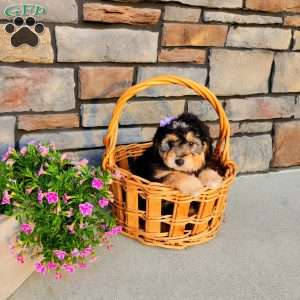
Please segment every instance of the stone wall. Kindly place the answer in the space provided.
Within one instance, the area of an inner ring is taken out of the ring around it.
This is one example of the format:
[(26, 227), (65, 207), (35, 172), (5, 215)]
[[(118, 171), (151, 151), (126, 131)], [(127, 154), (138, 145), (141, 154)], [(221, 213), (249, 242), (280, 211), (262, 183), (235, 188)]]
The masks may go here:
[[(52, 141), (61, 149), (72, 152), (77, 157), (89, 157), (94, 164), (99, 161), (103, 146), (102, 139), (105, 134), (115, 102), (122, 92), (133, 84), (156, 75), (170, 73), (188, 77), (211, 88), (221, 101), (230, 120), (232, 131), (232, 156), (238, 162), (241, 172), (257, 172), (275, 168), (288, 167), (300, 164), (300, 52), (300, 0), (162, 0), (158, 1), (126, 0), (113, 1), (49, 0), (31, 0), (33, 4), (37, 3), (48, 6), (48, 14), (36, 19), (45, 25), (45, 30), (39, 36), (39, 45), (33, 48), (27, 44), (16, 48), (11, 45), (11, 39), (14, 34), (4, 31), (8, 20), (0, 14), (0, 153), (4, 152), (8, 145), (21, 146), (32, 140)], [(210, 125), (212, 136), (218, 137), (217, 116), (208, 104), (200, 100), (189, 90), (172, 86), (146, 90), (133, 102), (127, 105), (120, 122), (119, 143), (145, 142), (150, 140), (160, 119), (168, 115), (176, 115), (185, 110), (196, 113)], [(2, 0), (0, 4), (1, 12), (15, 0)]]

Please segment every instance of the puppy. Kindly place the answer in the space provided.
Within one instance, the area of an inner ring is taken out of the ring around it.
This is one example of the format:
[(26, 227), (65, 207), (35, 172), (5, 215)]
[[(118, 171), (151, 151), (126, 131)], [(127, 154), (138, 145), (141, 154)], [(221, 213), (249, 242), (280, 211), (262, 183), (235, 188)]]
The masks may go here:
[(151, 181), (161, 182), (178, 190), (185, 194), (198, 195), (201, 193), (201, 189), (206, 186), (212, 188), (220, 186), (223, 178), (214, 170), (207, 167), (208, 162), (212, 155), (212, 140), (209, 134), (208, 127), (194, 115), (190, 113), (184, 113), (176, 118), (168, 118), (162, 121), (154, 136), (153, 145), (149, 148), (134, 162), (133, 173)]

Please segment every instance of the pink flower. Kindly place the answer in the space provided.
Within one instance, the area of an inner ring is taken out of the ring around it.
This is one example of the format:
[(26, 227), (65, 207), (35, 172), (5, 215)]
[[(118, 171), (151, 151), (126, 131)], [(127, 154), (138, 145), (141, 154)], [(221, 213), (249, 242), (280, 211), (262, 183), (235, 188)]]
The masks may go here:
[(31, 194), (31, 193), (33, 189), (34, 188), (27, 188), (25, 192), (27, 193), (25, 194), (29, 194), (27, 195)]
[(9, 157), (12, 153), (14, 150), (14, 148), (13, 147), (9, 147), (7, 151), (7, 153), (6, 151), (2, 157), (2, 161), (7, 161)]
[(122, 226), (115, 226), (117, 227), (113, 227), (112, 230), (112, 232), (113, 230), (116, 235), (122, 233)]
[(41, 190), (38, 190), (38, 196), (37, 197), (39, 204), (42, 204), (43, 199), (45, 195)]
[(80, 213), (84, 216), (91, 216), (93, 211), (94, 205), (88, 202), (86, 202), (84, 203), (79, 205)]
[(6, 162), (6, 165), (11, 166), (9, 167), (13, 166), (13, 165), (15, 162), (16, 161), (12, 159), (8, 159)]
[(60, 272), (56, 272), (55, 277), (58, 281), (59, 280), (62, 278), (62, 274)]
[(75, 267), (73, 265), (69, 264), (63, 264), (62, 268), (66, 271), (70, 273), (74, 273), (75, 271)]
[(48, 262), (47, 264), (47, 268), (50, 270), (56, 270), (57, 268), (57, 264), (53, 262)]
[(17, 257), (16, 258), (19, 263), (23, 264), (24, 262), (24, 257), (21, 255), (17, 255)]
[(46, 273), (46, 269), (45, 265), (44, 265), (41, 263), (37, 262), (36, 264), (35, 262), (35, 268), (38, 273), (46, 274), (44, 273)]
[(14, 245), (10, 243), (9, 244), (9, 251), (12, 255), (16, 255), (16, 250), (14, 249), (16, 249), (15, 245)]
[(67, 160), (69, 155), (69, 153), (66, 153), (66, 152), (62, 154), (61, 157), (61, 161)]
[(80, 253), (80, 251), (76, 248), (74, 248), (71, 253), (73, 257), (78, 257)]
[(107, 205), (108, 207), (109, 201), (109, 200), (105, 198), (101, 198), (98, 202), (99, 206), (102, 208), (106, 207)]
[(84, 263), (79, 263), (78, 266), (80, 269), (87, 269), (88, 267), (88, 265)]
[(24, 223), (22, 224), (21, 225), (21, 231), (25, 233), (27, 235), (31, 234), (33, 230), (33, 227), (29, 224)]
[(98, 258), (97, 256), (93, 256), (89, 261), (90, 263), (94, 263)]
[(80, 250), (80, 254), (79, 256), (83, 258), (84, 257), (86, 257), (92, 254), (93, 250), (91, 246), (88, 246), (88, 247), (81, 251)]
[(66, 216), (69, 218), (72, 217), (73, 213), (73, 208), (71, 208), (66, 212)]
[(50, 143), (50, 145), (49, 145), (52, 150), (56, 150), (56, 145), (54, 143)]
[(56, 203), (57, 203), (59, 199), (58, 197), (58, 193), (54, 192), (47, 192), (46, 195), (47, 200), (49, 204)]
[(117, 226), (115, 227), (114, 227), (109, 231), (104, 234), (109, 237), (115, 236), (122, 232), (122, 226)]
[(71, 198), (72, 200), (72, 197), (67, 195), (66, 192), (63, 196), (63, 200), (66, 205)]
[(21, 155), (24, 156), (26, 155), (28, 150), (27, 147), (22, 147), (20, 151)]
[(67, 254), (65, 251), (61, 250), (54, 250), (54, 254), (59, 260), (63, 260)]
[(113, 176), (113, 177), (118, 180), (121, 180), (123, 177), (119, 171), (117, 171), (111, 175)]
[(3, 194), (3, 196), (1, 204), (3, 205), (7, 205), (11, 203), (11, 201), (10, 197), (8, 193), (8, 191), (4, 191)]
[(86, 224), (82, 223), (80, 223), (79, 228), (82, 229), (86, 228)]
[(75, 232), (74, 228), (75, 224), (74, 223), (70, 225), (67, 225), (68, 230), (70, 233), (71, 234), (75, 234)]
[(83, 166), (87, 166), (89, 161), (87, 159), (83, 159), (79, 161), (78, 165), (82, 167)]
[(43, 168), (43, 165), (41, 165), (41, 166), (38, 172), (37, 171), (37, 176), (41, 176), (47, 173), (45, 171)]
[(103, 186), (103, 181), (101, 179), (95, 178), (94, 178), (92, 182), (92, 187), (98, 190), (100, 190)]
[(48, 155), (49, 151), (49, 148), (42, 145), (39, 145), (38, 148), (38, 150), (41, 155), (42, 156), (44, 157)]
[(87, 224), (85, 223), (80, 223), (79, 228), (82, 229), (86, 228), (87, 226)]

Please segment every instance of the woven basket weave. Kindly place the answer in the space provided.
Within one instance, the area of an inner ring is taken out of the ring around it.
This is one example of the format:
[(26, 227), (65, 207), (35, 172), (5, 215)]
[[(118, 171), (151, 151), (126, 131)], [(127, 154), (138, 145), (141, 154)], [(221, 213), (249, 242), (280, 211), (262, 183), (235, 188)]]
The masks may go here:
[[(112, 185), (112, 191), (114, 195), (113, 211), (119, 224), (123, 226), (123, 234), (149, 245), (168, 248), (181, 249), (193, 245), (202, 243), (214, 238), (220, 226), (227, 200), (228, 189), (236, 175), (236, 167), (234, 162), (229, 159), (230, 126), (222, 106), (211, 91), (191, 80), (170, 75), (152, 78), (130, 88), (121, 96), (116, 104), (104, 143), (106, 149), (103, 161), (103, 168), (117, 175), (114, 179)], [(192, 89), (200, 96), (209, 101), (219, 116), (220, 130), (219, 138), (214, 151), (214, 158), (225, 171), (223, 183), (219, 188), (213, 189), (205, 188), (199, 196), (189, 196), (160, 183), (148, 181), (131, 173), (129, 166), (129, 158), (133, 159), (141, 155), (152, 143), (145, 143), (117, 146), (118, 127), (122, 112), (127, 101), (138, 93), (149, 87), (168, 84), (176, 84)], [(163, 208), (166, 202), (172, 207), (172, 211), (165, 215)], [(192, 202), (194, 207), (198, 207), (197, 212), (189, 216), (189, 209)], [(140, 201), (144, 201), (145, 205), (141, 208)]]

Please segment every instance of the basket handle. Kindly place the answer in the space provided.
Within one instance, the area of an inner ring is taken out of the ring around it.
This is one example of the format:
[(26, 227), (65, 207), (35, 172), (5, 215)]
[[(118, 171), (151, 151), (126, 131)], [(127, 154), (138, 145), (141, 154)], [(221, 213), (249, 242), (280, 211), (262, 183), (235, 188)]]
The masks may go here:
[(159, 85), (174, 84), (189, 88), (195, 91), (200, 96), (210, 102), (218, 115), (220, 128), (219, 138), (215, 150), (215, 155), (220, 158), (223, 163), (229, 161), (230, 145), (229, 147), (230, 131), (230, 125), (222, 106), (213, 93), (207, 88), (199, 84), (192, 80), (172, 75), (163, 75), (146, 80), (130, 88), (124, 92), (118, 100), (114, 109), (107, 133), (104, 139), (104, 145), (106, 148), (105, 154), (102, 165), (104, 169), (106, 168), (111, 169), (115, 163), (114, 158), (114, 152), (117, 142), (118, 131), (119, 123), (124, 107), (128, 100), (147, 88)]

